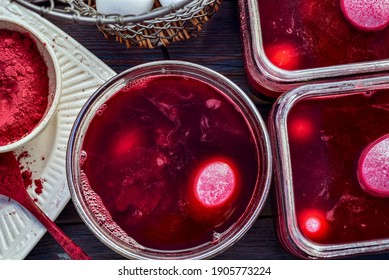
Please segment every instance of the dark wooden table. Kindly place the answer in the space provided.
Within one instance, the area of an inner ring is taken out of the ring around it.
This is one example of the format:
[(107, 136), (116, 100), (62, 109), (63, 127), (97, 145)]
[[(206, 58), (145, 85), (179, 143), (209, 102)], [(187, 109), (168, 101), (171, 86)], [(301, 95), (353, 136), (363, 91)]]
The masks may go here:
[[(202, 31), (198, 33), (189, 40), (170, 44), (167, 48), (168, 55), (171, 59), (192, 62), (208, 67), (226, 76), (243, 89), (256, 103), (265, 121), (272, 104), (262, 102), (255, 97), (251, 91), (246, 80), (243, 56), (242, 41), (240, 35), (239, 15), (236, 0), (226, 0), (222, 3), (220, 11), (213, 16), (212, 20), (207, 23)], [(51, 21), (83, 45), (118, 73), (131, 67), (147, 62), (165, 59), (167, 54), (159, 48), (153, 49), (147, 49), (133, 48), (129, 49), (113, 40), (106, 40), (95, 26), (74, 25), (70, 23), (58, 21)], [(276, 232), (276, 222), (277, 213), (274, 187), (272, 186), (266, 205), (257, 221), (242, 239), (222, 254), (218, 255), (215, 259), (296, 259), (281, 247)], [(64, 231), (94, 259), (123, 259), (122, 256), (112, 251), (98, 240), (81, 221), (71, 201), (55, 221)], [(38, 244), (25, 259), (63, 259), (68, 257), (52, 238), (49, 234), (45, 234)], [(389, 259), (389, 253), (385, 254), (357, 257), (364, 259)]]

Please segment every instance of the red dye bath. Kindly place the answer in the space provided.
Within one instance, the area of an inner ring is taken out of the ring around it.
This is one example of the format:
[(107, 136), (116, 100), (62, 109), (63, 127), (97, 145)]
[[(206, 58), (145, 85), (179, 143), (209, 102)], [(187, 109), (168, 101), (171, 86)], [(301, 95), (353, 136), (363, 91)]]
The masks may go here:
[[(250, 130), (243, 115), (221, 91), (199, 80), (190, 77), (174, 75), (160, 75), (130, 84), (111, 97), (97, 113), (89, 125), (83, 144), (82, 169), (91, 188), (98, 195), (112, 219), (121, 229), (143, 246), (155, 249), (172, 250), (188, 248), (212, 241), (215, 233), (222, 233), (234, 224), (242, 214), (247, 206), (255, 186), (259, 170), (257, 147)], [(99, 209), (91, 204), (92, 209)]]
[[(263, 45), (265, 52), (272, 63), (280, 68), (288, 70), (295, 70), (331, 66), (350, 63), (371, 61), (389, 58), (389, 30), (387, 26), (389, 22), (389, 7), (387, 1), (379, 0), (370, 1), (360, 0), (277, 0), (270, 1), (266, 0), (258, 0), (258, 5), (260, 16)], [(341, 3), (346, 9), (342, 12)]]
[[(382, 90), (368, 93), (360, 92), (338, 96), (331, 96), (327, 98), (315, 97), (304, 99), (295, 104), (288, 114), (288, 134), (293, 177), (293, 187), (296, 213), (302, 233), (309, 239), (325, 244), (335, 244), (389, 238), (389, 207), (388, 198), (375, 196), (377, 192), (386, 192), (387, 184), (387, 161), (383, 160), (383, 156), (387, 158), (388, 150), (383, 149), (376, 141), (389, 133), (389, 90)], [(301, 122), (305, 117), (310, 124), (310, 130), (309, 137), (298, 135), (294, 129), (295, 121)], [(363, 175), (363, 182), (369, 187), (369, 192), (365, 191), (357, 174)], [(374, 165), (374, 172), (370, 169)]]

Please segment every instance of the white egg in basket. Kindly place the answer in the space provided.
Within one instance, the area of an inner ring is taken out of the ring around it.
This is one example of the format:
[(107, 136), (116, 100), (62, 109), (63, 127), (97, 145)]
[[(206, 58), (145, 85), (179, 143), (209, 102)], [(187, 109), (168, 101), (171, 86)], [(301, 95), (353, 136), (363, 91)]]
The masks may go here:
[(184, 0), (159, 0), (160, 4), (163, 6), (168, 6), (173, 4), (177, 4), (183, 1)]
[(131, 15), (138, 15), (150, 12), (154, 4), (154, 0), (96, 0), (96, 7), (97, 11), (103, 14), (110, 14)]

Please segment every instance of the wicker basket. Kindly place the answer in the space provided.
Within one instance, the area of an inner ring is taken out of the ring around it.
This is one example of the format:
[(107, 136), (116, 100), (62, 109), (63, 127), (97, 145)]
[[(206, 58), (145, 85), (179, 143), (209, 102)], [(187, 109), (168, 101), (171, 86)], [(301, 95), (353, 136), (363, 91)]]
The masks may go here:
[[(222, 0), (195, 0), (183, 8), (177, 11), (159, 18), (145, 21), (132, 25), (103, 24), (98, 26), (99, 30), (103, 33), (106, 38), (114, 36), (117, 41), (125, 43), (128, 48), (133, 45), (146, 48), (153, 48), (156, 46), (165, 46), (172, 42), (189, 39), (191, 34), (196, 31), (200, 31), (204, 23), (208, 21), (211, 17), (219, 8)], [(90, 8), (89, 12), (93, 14), (95, 12), (93, 4), (94, 0), (89, 0)], [(153, 8), (160, 8), (160, 2), (156, 0)]]
[[(166, 46), (172, 42), (189, 39), (193, 33), (201, 30), (203, 25), (207, 22), (218, 9), (221, 4), (222, 0), (195, 0), (188, 2), (184, 7), (176, 9), (167, 10), (167, 7), (161, 7), (159, 0), (155, 0), (153, 10), (147, 15), (143, 15), (144, 21), (141, 16), (132, 18), (139, 20), (132, 20), (126, 21), (128, 16), (106, 15), (97, 12), (95, 8), (95, 0), (12, 0), (22, 4), (34, 10), (44, 16), (53, 16), (57, 15), (61, 18), (71, 20), (80, 24), (85, 23), (91, 23), (96, 24), (99, 30), (103, 33), (106, 38), (114, 37), (119, 43), (124, 43), (128, 48), (132, 46), (138, 46), (144, 48), (153, 48), (157, 46)], [(158, 14), (158, 11), (164, 11), (168, 12)], [(46, 4), (36, 4), (36, 3), (46, 2)], [(155, 14), (159, 16), (155, 17), (149, 17)], [(37, 5), (42, 5), (38, 10)], [(47, 5), (47, 1), (52, 5)]]
[[(222, 0), (195, 0), (183, 8), (173, 13), (161, 17), (131, 25), (104, 24), (98, 25), (99, 30), (103, 33), (106, 38), (114, 36), (118, 42), (125, 43), (127, 47), (136, 46), (147, 48), (153, 48), (156, 46), (165, 46), (172, 42), (189, 39), (192, 33), (201, 30), (203, 26), (219, 8)], [(90, 8), (88, 12), (93, 14), (96, 11), (93, 9), (95, 0), (89, 0)], [(154, 6), (155, 9), (161, 6), (158, 0), (156, 0)]]

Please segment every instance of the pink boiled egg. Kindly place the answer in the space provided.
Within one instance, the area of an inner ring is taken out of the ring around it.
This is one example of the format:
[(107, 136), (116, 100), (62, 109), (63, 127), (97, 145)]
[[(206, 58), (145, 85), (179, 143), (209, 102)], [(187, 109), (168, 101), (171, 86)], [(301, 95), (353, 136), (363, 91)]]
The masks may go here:
[(307, 209), (298, 216), (298, 220), (300, 228), (303, 234), (308, 238), (313, 241), (318, 242), (322, 241), (328, 234), (329, 229), (327, 220), (325, 216), (325, 213), (319, 210), (313, 209)]
[(341, 0), (341, 8), (346, 18), (352, 25), (361, 30), (366, 31), (377, 31), (381, 30), (385, 28), (389, 25), (389, 0)]
[(282, 69), (287, 70), (295, 70), (299, 68), (300, 64), (300, 59), (299, 52), (297, 48), (294, 44), (287, 42), (283, 42), (285, 43), (280, 43), (271, 45), (265, 48), (265, 52), (269, 60), (276, 66)]
[(295, 118), (291, 118), (288, 124), (288, 133), (291, 140), (299, 142), (306, 142), (312, 139), (313, 138), (315, 133), (315, 129), (313, 121), (307, 117), (300, 117), (302, 116)]
[(222, 158), (216, 158), (202, 164), (198, 169), (193, 184), (193, 191), (194, 197), (198, 204), (202, 207), (209, 210), (221, 208), (225, 206), (233, 199), (237, 192), (238, 179), (237, 170), (233, 164), (227, 160)]
[(142, 141), (143, 138), (141, 133), (137, 130), (130, 129), (127, 131), (123, 131), (119, 133), (116, 139), (115, 145), (112, 146), (112, 154), (115, 158), (123, 156), (134, 151), (135, 148), (141, 145)]
[(363, 190), (370, 194), (374, 196), (383, 197), (389, 197), (389, 133), (379, 138), (367, 146), (362, 153), (359, 159), (357, 174), (359, 182)]

